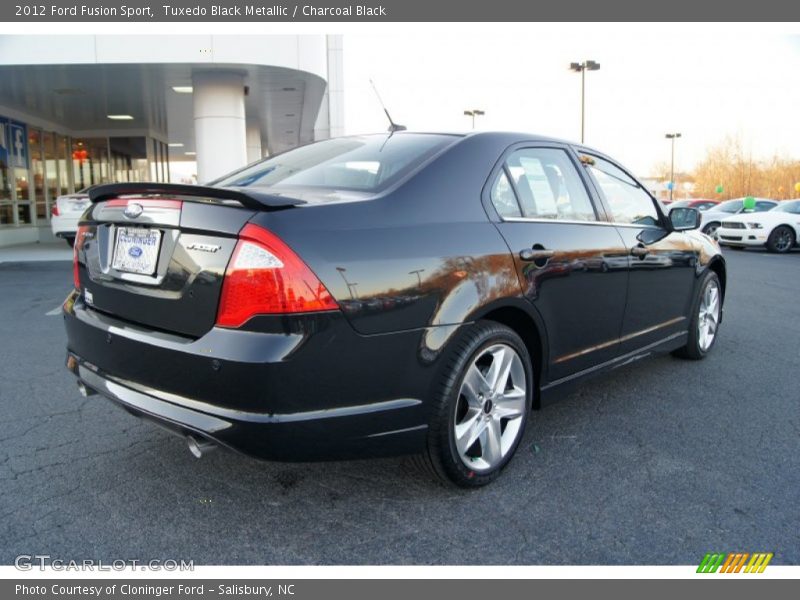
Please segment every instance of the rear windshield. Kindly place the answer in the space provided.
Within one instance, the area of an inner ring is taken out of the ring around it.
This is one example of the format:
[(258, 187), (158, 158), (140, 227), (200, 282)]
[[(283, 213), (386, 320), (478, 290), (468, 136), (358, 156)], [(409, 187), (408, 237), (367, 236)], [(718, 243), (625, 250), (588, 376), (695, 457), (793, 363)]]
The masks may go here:
[(400, 180), (442, 149), (457, 140), (456, 136), (432, 134), (397, 133), (393, 135), (371, 135), (330, 139), (295, 149), (257, 163), (213, 182), (214, 186), (229, 187), (267, 187), (271, 188), (314, 187), (372, 192), (378, 192)]

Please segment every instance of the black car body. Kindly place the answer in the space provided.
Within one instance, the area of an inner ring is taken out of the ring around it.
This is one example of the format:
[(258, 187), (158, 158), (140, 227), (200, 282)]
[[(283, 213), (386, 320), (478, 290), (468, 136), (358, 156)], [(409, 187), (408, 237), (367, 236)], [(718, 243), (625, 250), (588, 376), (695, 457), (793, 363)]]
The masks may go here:
[[(269, 460), (321, 460), (421, 452), (431, 446), (435, 404), (468, 332), (478, 323), (493, 323), (513, 331), (525, 345), (529, 404), (537, 408), (562, 386), (655, 352), (687, 347), (704, 278), (714, 275), (724, 294), (726, 268), (716, 243), (697, 231), (679, 231), (650, 196), (625, 171), (598, 152), (559, 141), (519, 134), (481, 133), (464, 136), (396, 133), (320, 142), (252, 165), (206, 188), (157, 184), (124, 184), (95, 187), (76, 242), (75, 289), (64, 304), (69, 364), (85, 393), (99, 392), (138, 416), (151, 419), (197, 442), (218, 444)], [(147, 243), (155, 246), (149, 272), (132, 273)], [(609, 197), (622, 184), (631, 186), (621, 210)], [(287, 274), (255, 270), (269, 267), (275, 256)], [(249, 277), (262, 277), (261, 288), (247, 288)], [(650, 203), (643, 210), (634, 190)], [(119, 258), (122, 247), (135, 258)], [(690, 221), (697, 213), (682, 209)]]

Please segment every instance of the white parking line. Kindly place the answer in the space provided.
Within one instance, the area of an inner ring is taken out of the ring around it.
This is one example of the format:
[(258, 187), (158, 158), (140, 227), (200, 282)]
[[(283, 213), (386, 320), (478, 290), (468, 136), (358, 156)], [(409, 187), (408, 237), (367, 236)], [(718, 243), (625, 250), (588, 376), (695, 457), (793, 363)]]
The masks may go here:
[(62, 311), (62, 305), (58, 306), (52, 310), (44, 314), (47, 316), (55, 316), (59, 315)]

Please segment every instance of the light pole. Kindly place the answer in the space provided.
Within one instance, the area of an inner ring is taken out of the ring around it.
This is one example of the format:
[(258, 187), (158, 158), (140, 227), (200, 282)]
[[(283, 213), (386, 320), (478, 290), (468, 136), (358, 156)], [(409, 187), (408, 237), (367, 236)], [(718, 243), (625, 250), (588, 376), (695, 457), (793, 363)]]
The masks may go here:
[(587, 60), (581, 63), (576, 62), (570, 63), (570, 70), (581, 73), (581, 143), (584, 143), (585, 125), (585, 71), (596, 71), (600, 69), (600, 64), (591, 60)]
[(415, 274), (417, 276), (418, 282), (418, 287), (421, 287), (421, 273), (425, 271), (424, 267), (423, 269), (419, 269), (415, 270), (409, 272), (409, 275)]
[(671, 143), (671, 165), (670, 176), (669, 195), (669, 199), (671, 203), (673, 199), (673, 192), (675, 183), (674, 180), (674, 159), (675, 139), (680, 138), (682, 133), (667, 133), (665, 136), (666, 139), (670, 139)]
[(475, 119), (477, 116), (481, 116), (485, 115), (485, 111), (478, 109), (474, 109), (470, 110), (464, 110), (464, 115), (472, 118), (472, 129), (476, 128), (475, 127)]
[(358, 285), (357, 283), (353, 283), (349, 282), (345, 274), (346, 273), (346, 269), (342, 267), (336, 267), (336, 269), (340, 274), (342, 278), (346, 284), (351, 299), (355, 300), (356, 297), (354, 291), (354, 287)]

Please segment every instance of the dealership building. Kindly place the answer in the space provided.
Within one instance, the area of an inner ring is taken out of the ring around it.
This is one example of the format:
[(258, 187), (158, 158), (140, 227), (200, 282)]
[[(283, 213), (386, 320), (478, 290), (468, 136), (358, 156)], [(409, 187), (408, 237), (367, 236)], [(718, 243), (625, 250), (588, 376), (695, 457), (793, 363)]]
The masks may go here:
[(206, 182), (257, 159), (307, 142), (343, 134), (342, 36), (310, 35), (262, 36), (196, 35), (183, 36), (120, 35), (34, 36), (0, 35), (0, 246), (50, 240), (49, 216), (56, 197), (99, 183), (150, 181)]

